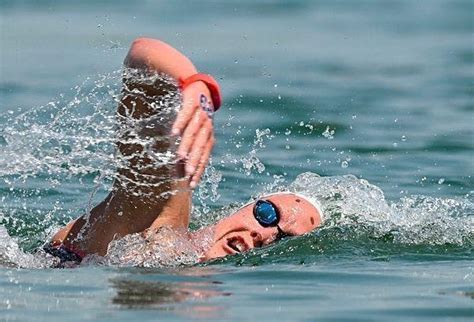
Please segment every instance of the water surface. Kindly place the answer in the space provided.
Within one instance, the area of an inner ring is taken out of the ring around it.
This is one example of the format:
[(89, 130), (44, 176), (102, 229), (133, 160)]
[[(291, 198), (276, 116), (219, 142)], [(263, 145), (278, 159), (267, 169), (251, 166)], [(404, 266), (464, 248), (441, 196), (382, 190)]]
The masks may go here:
[[(2, 1), (0, 17), (0, 258), (0, 316), (6, 320), (104, 320), (184, 320), (192, 318), (218, 320), (346, 320), (350, 321), (411, 320), (471, 320), (473, 316), (473, 150), (474, 92), (473, 5), (471, 1), (272, 1), (243, 1), (219, 3), (215, 1), (154, 3), (85, 1), (75, 4), (46, 1)], [(207, 224), (255, 195), (284, 188), (308, 190), (319, 198), (330, 219), (323, 228), (306, 236), (285, 240), (277, 245), (203, 265), (163, 268), (121, 268), (90, 265), (76, 269), (36, 269), (44, 264), (30, 254), (59, 227), (101, 199), (110, 185), (113, 112), (120, 85), (121, 62), (132, 39), (143, 35), (163, 39), (185, 52), (202, 71), (214, 74), (222, 85), (225, 103), (215, 118), (217, 141), (211, 168), (196, 195), (193, 226)]]

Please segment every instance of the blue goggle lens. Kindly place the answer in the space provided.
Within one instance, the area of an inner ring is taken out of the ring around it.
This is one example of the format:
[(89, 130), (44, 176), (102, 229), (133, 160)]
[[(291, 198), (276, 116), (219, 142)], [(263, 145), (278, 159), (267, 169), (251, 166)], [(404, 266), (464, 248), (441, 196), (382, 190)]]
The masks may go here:
[(253, 212), (256, 220), (264, 227), (274, 226), (278, 224), (279, 220), (279, 215), (277, 210), (271, 202), (263, 200), (258, 200), (255, 204)]

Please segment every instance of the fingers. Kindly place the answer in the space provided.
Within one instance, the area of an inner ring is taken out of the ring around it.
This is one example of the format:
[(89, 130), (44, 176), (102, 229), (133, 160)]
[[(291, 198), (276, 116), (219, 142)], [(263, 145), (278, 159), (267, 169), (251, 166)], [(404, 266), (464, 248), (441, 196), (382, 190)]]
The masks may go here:
[(173, 135), (181, 135), (181, 141), (176, 153), (179, 159), (186, 160), (185, 175), (190, 177), (190, 185), (193, 189), (197, 184), (204, 171), (209, 159), (214, 143), (214, 130), (211, 117), (213, 109), (209, 91), (205, 84), (201, 82), (196, 82), (187, 87), (183, 92), (183, 106), (176, 119), (171, 130)]
[(209, 140), (209, 139), (212, 134), (212, 123), (209, 119), (203, 125), (195, 137), (195, 139), (192, 145), (191, 152), (189, 153), (189, 157), (186, 166), (186, 174), (191, 175), (196, 171), (198, 165), (202, 155), (204, 151), (204, 148)]
[(182, 133), (189, 123), (195, 114), (196, 109), (200, 106), (193, 100), (192, 95), (189, 91), (183, 91), (183, 105), (182, 109), (178, 114), (171, 131), (172, 135), (178, 135)]
[(202, 175), (204, 172), (209, 160), (213, 147), (215, 143), (215, 139), (213, 134), (211, 134), (211, 135), (205, 146), (200, 158), (199, 163), (197, 167), (196, 172), (192, 175), (190, 183), (190, 187), (193, 189), (196, 187), (200, 180)]
[(204, 123), (208, 117), (204, 112), (200, 110), (196, 110), (192, 118), (189, 123), (185, 129), (183, 134), (181, 140), (177, 153), (178, 157), (183, 159), (187, 158), (190, 151), (194, 146), (194, 143), (198, 134), (204, 127)]

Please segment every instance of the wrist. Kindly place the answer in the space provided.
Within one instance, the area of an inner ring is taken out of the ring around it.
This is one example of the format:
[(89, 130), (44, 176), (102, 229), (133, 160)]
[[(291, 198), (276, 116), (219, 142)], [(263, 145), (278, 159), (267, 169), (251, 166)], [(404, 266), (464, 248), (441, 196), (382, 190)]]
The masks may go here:
[(211, 99), (213, 104), (214, 111), (216, 111), (221, 107), (222, 97), (220, 87), (216, 80), (211, 76), (207, 74), (199, 73), (195, 74), (185, 78), (178, 78), (180, 88), (182, 91), (193, 84), (198, 82), (204, 84), (207, 88), (210, 94)]

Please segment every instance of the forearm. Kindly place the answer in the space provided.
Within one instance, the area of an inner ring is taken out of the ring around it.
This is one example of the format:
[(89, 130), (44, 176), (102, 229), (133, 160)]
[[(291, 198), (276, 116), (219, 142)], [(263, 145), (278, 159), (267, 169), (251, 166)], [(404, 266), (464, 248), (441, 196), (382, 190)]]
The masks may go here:
[[(165, 97), (180, 97), (179, 89), (158, 78), (151, 84), (132, 77), (124, 77), (124, 85), (123, 94), (117, 110), (118, 130), (117, 176), (112, 191), (107, 198), (87, 214), (82, 216), (56, 234), (53, 240), (73, 249), (78, 249), (88, 254), (95, 253), (105, 255), (108, 244), (113, 238), (121, 237), (127, 234), (141, 232), (148, 228), (158, 228), (165, 225), (177, 228), (188, 228), (191, 194), (187, 179), (183, 179), (183, 163), (176, 163), (176, 158), (167, 164), (161, 158), (165, 153), (176, 150), (175, 139), (170, 136), (170, 129), (176, 117), (176, 113), (157, 108), (168, 104), (156, 104)], [(196, 69), (186, 57), (167, 45), (157, 40), (139, 39), (133, 43), (125, 61), (125, 67), (143, 70), (146, 78), (152, 73), (164, 73), (176, 79), (184, 78), (196, 73)]]
[(64, 227), (53, 236), (52, 241), (53, 246), (62, 244), (71, 250), (79, 251), (85, 254), (92, 254), (105, 255), (107, 251), (108, 245), (114, 238), (120, 238), (128, 234), (141, 232), (150, 229), (155, 230), (162, 226), (166, 226), (177, 229), (187, 229), (189, 221), (190, 203), (190, 194), (189, 190), (183, 190), (163, 200), (159, 207), (152, 209), (145, 204), (137, 207), (126, 207), (130, 205), (124, 199), (116, 198), (115, 201), (111, 200), (112, 192), (107, 198), (88, 213), (81, 216)]
[(133, 43), (125, 59), (124, 63), (124, 67), (141, 69), (144, 68), (153, 71), (157, 71), (168, 75), (177, 80), (183, 79), (195, 74), (197, 70), (189, 59), (171, 46), (159, 40), (147, 38), (138, 38)]

